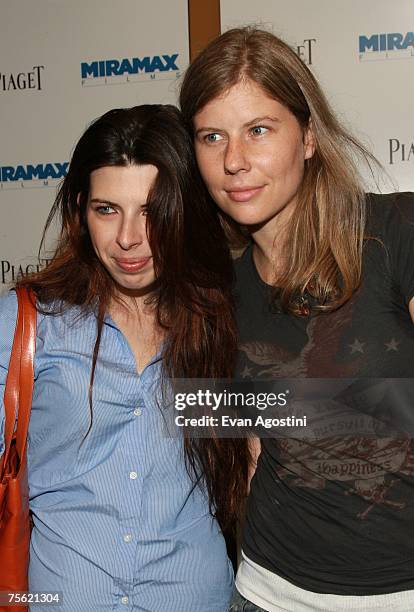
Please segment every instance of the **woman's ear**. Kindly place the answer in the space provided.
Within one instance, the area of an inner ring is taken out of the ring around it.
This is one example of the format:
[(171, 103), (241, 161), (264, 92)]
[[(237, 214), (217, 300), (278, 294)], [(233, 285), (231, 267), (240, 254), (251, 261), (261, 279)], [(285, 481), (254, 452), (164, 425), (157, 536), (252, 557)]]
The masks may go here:
[(308, 125), (304, 130), (303, 138), (304, 150), (304, 159), (310, 159), (314, 155), (316, 147), (316, 142), (314, 134), (312, 121), (310, 117)]

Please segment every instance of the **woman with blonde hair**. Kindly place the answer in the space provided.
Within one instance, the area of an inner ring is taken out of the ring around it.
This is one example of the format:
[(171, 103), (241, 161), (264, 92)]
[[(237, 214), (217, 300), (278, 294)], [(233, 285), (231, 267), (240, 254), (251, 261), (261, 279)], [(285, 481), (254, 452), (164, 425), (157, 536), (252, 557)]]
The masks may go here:
[[(182, 85), (180, 103), (188, 128), (193, 136), (198, 165), (230, 239), (243, 242), (248, 247), (235, 264), (239, 335), (237, 375), (243, 379), (310, 378), (395, 378), (412, 376), (411, 356), (414, 349), (414, 199), (412, 194), (365, 195), (357, 160), (376, 161), (338, 122), (314, 76), (289, 46), (269, 32), (249, 27), (230, 30), (211, 42), (189, 67)], [(240, 565), (231, 610), (297, 611), (302, 610), (412, 610), (414, 606), (414, 541), (410, 535), (414, 518), (414, 487), (411, 438), (407, 433), (392, 434), (390, 426), (380, 437), (368, 427), (362, 431), (351, 416), (339, 420), (334, 410), (339, 402), (321, 404), (319, 427), (306, 438), (263, 439), (248, 499)], [(379, 410), (368, 385), (356, 394), (359, 413), (367, 411), (374, 422)], [(404, 401), (394, 393), (390, 401), (385, 392), (381, 395), (392, 416), (398, 415)]]

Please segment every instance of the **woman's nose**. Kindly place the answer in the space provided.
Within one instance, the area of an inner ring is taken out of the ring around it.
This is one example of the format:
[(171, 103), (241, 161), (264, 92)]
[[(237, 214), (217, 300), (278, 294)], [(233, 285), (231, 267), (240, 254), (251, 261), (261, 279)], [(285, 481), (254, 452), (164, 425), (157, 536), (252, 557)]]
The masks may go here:
[(135, 246), (142, 244), (146, 236), (146, 230), (145, 221), (144, 223), (136, 218), (128, 220), (124, 219), (121, 224), (118, 232), (117, 241), (123, 250), (128, 250)]
[(224, 157), (224, 169), (226, 174), (236, 174), (240, 171), (248, 171), (250, 168), (250, 164), (246, 144), (242, 142), (242, 140), (237, 138), (229, 141), (227, 145)]

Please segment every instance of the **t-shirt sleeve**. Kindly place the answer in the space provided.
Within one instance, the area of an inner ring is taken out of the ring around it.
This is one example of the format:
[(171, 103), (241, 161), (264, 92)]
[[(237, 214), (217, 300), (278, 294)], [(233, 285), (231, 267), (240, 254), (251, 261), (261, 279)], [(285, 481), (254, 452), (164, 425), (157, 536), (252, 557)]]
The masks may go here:
[(9, 363), (13, 341), (17, 312), (17, 297), (15, 292), (12, 291), (7, 294), (0, 297), (0, 395), (1, 399), (0, 406), (0, 456), (4, 451), (4, 393)]
[(385, 241), (389, 252), (392, 277), (394, 282), (404, 299), (407, 305), (414, 296), (414, 193), (403, 193), (393, 194), (393, 200), (388, 212), (385, 230)]

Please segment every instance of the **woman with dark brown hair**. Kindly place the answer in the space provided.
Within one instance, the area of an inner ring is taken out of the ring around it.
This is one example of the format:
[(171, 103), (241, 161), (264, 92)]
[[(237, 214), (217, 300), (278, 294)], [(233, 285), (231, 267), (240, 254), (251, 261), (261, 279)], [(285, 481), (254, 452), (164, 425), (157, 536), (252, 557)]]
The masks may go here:
[[(168, 377), (201, 378), (227, 378), (231, 374), (236, 344), (231, 295), (232, 267), (228, 249), (214, 209), (195, 166), (190, 139), (174, 106), (149, 105), (109, 111), (90, 125), (79, 141), (48, 221), (58, 219), (61, 227), (55, 254), (46, 269), (19, 282), (35, 291), (38, 314), (34, 391), (28, 439), (28, 470), (33, 527), (30, 552), (29, 591), (62, 592), (61, 611), (135, 610), (224, 612), (227, 608), (234, 580), (221, 530), (228, 531), (237, 517), (245, 488), (247, 465), (244, 441), (191, 439), (168, 435), (169, 410), (162, 403), (168, 396)], [(16, 294), (12, 292), (0, 299), (0, 383), (4, 389), (16, 316)]]
[[(313, 75), (288, 45), (270, 33), (250, 27), (230, 30), (212, 42), (190, 65), (181, 87), (181, 109), (194, 141), (198, 166), (230, 237), (248, 246), (236, 263), (236, 296), (238, 304), (239, 347), (237, 373), (243, 380), (290, 378), (412, 378), (412, 356), (414, 349), (414, 194), (365, 195), (356, 160), (375, 161), (369, 153), (338, 123)], [(350, 393), (317, 404), (318, 427), (299, 439), (284, 434), (283, 439), (266, 438), (256, 443), (257, 466), (247, 504), (242, 553), (231, 611), (330, 611), (394, 609), (407, 612), (414, 609), (414, 496), (413, 447), (410, 433), (395, 433), (397, 423), (411, 423), (405, 403), (407, 386), (359, 382)]]

